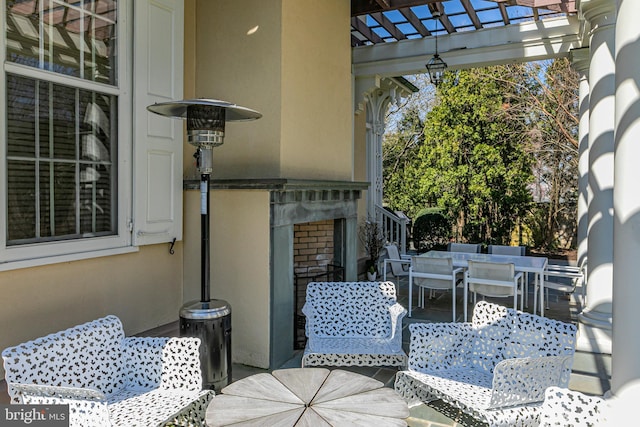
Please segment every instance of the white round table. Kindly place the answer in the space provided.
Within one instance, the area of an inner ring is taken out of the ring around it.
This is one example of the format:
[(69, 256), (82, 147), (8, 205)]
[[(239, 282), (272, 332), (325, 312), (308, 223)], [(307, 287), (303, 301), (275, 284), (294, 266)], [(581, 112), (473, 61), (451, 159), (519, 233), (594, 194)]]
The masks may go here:
[(232, 383), (221, 390), (221, 394), (215, 396), (207, 409), (206, 422), (209, 427), (234, 425), (243, 426), (308, 426), (312, 427), (357, 425), (382, 427), (405, 426), (409, 411), (407, 404), (393, 389), (384, 387), (383, 383), (366, 376), (342, 370), (330, 370), (323, 368), (295, 368), (278, 370), (268, 373), (257, 374)]

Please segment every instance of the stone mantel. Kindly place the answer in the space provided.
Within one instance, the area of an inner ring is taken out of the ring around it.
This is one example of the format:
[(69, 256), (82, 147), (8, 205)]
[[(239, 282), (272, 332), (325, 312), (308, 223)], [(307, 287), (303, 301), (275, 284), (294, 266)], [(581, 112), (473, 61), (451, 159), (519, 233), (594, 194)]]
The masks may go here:
[[(309, 180), (277, 178), (271, 179), (211, 179), (210, 184), (210, 189), (253, 190), (288, 191), (327, 191), (331, 190), (348, 191), (361, 191), (369, 188), (369, 182), (344, 181), (322, 180)], [(200, 179), (185, 179), (182, 186), (186, 190), (200, 190)]]

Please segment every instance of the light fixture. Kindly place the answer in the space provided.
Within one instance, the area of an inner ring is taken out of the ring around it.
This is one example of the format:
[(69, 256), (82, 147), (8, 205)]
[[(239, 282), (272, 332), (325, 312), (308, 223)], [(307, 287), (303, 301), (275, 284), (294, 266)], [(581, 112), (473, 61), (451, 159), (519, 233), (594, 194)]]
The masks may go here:
[(435, 12), (431, 15), (436, 19), (435, 44), (435, 53), (431, 60), (425, 65), (428, 71), (430, 82), (436, 86), (438, 86), (443, 80), (443, 75), (447, 65), (440, 57), (438, 53), (437, 34), (437, 30), (440, 14), (439, 12)]
[(201, 175), (200, 186), (201, 238), (201, 301), (191, 301), (184, 304), (180, 311), (180, 335), (200, 338), (200, 360), (204, 388), (211, 388), (218, 392), (231, 381), (231, 307), (226, 301), (210, 298), (210, 225), (209, 192), (210, 176), (213, 170), (213, 148), (222, 145), (225, 133), (225, 123), (232, 121), (246, 121), (259, 119), (263, 115), (256, 111), (227, 102), (213, 99), (193, 99), (158, 103), (146, 107), (149, 111), (165, 117), (186, 119), (187, 127), (188, 143), (196, 147), (195, 157), (197, 168)]

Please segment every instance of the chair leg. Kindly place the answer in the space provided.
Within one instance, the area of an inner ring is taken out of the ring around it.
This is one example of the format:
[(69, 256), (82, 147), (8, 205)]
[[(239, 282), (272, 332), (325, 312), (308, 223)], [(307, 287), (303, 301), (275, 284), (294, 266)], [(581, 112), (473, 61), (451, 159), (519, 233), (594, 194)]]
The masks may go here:
[(545, 308), (548, 309), (550, 308), (549, 303), (549, 288), (545, 289), (545, 299), (546, 301)]

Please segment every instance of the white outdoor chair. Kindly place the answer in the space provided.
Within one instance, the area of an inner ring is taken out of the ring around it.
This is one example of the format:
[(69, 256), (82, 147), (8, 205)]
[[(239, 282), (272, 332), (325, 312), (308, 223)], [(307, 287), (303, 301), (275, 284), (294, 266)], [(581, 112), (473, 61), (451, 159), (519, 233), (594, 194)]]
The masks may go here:
[(513, 263), (504, 263), (473, 261), (469, 259), (467, 270), (464, 276), (464, 321), (467, 321), (467, 308), (468, 292), (474, 292), (474, 306), (476, 303), (478, 294), (488, 297), (492, 297), (496, 298), (513, 296), (513, 308), (517, 310), (517, 297), (519, 292), (521, 296), (521, 307), (523, 304), (522, 280), (523, 276), (522, 272), (515, 272), (515, 267)]
[(488, 245), (488, 254), (502, 255), (525, 256), (526, 252), (526, 246), (517, 246), (495, 245)]
[(418, 298), (418, 307), (424, 308), (424, 289), (437, 290), (447, 290), (452, 292), (452, 318), (454, 323), (456, 320), (456, 278), (465, 270), (462, 268), (454, 268), (452, 262), (452, 258), (436, 258), (417, 256), (413, 256), (409, 274), (409, 306), (408, 317), (411, 317), (412, 309), (412, 289), (414, 284), (419, 287)]
[(481, 253), (481, 244), (456, 243), (450, 242), (447, 247), (447, 251), (452, 252)]
[(409, 276), (409, 269), (411, 265), (411, 257), (407, 255), (400, 255), (398, 248), (395, 244), (388, 244), (384, 246), (387, 256), (383, 261), (383, 281), (392, 280), (397, 280), (397, 286), (404, 279), (408, 280)]
[[(488, 254), (498, 255), (519, 256), (526, 256), (526, 246), (518, 246), (496, 245), (489, 245), (487, 250)], [(529, 280), (528, 274), (524, 274), (524, 306), (528, 307), (528, 288)]]
[(546, 308), (549, 309), (549, 289), (553, 289), (557, 291), (569, 294), (575, 292), (577, 286), (581, 286), (582, 298), (582, 305), (586, 304), (585, 298), (586, 292), (587, 262), (586, 256), (579, 266), (568, 266), (552, 264), (548, 265), (543, 277), (545, 293)]
[(472, 322), (410, 323), (408, 327), (410, 335), (408, 368), (397, 373), (394, 388), (407, 402), (410, 407), (440, 399), (453, 407), (451, 413), (460, 416), (458, 409), (485, 424), (476, 423), (470, 420), (463, 425), (486, 425), (493, 427), (538, 426), (542, 403), (545, 398), (545, 390), (552, 386), (568, 387), (575, 348), (576, 325), (549, 319), (480, 300), (474, 310)]

